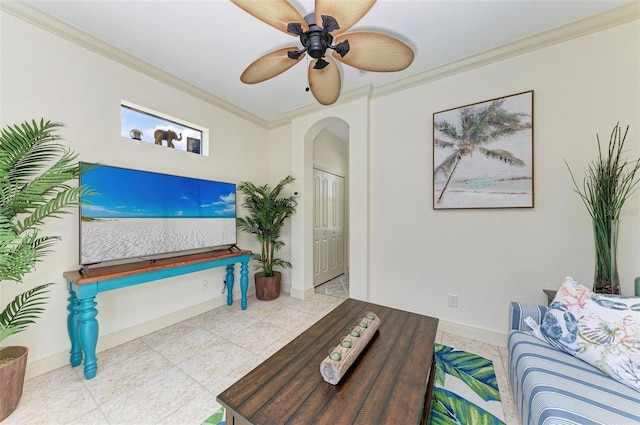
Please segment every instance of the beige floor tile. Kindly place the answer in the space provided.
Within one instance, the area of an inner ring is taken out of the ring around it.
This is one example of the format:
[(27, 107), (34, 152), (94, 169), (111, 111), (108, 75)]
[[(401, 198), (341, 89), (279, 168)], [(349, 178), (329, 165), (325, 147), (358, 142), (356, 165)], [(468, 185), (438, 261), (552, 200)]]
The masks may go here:
[(227, 375), (230, 371), (238, 368), (254, 360), (256, 356), (249, 351), (231, 342), (222, 339), (220, 343), (206, 348), (184, 362), (178, 365), (182, 370), (206, 388), (211, 387), (214, 382)]
[(231, 386), (246, 374), (238, 370), (239, 371), (232, 371), (231, 373), (212, 383), (211, 387), (208, 388), (208, 391), (216, 396), (216, 397)]
[[(96, 377), (90, 380), (85, 380), (83, 376), (79, 377), (96, 401), (97, 403), (101, 404), (132, 388), (135, 388), (152, 378), (174, 367), (174, 365), (164, 357), (155, 351), (151, 350), (142, 352), (132, 351), (127, 359), (117, 363), (110, 361), (105, 365), (99, 364), (99, 368)], [(139, 347), (139, 344), (130, 344), (131, 347)]]
[(26, 381), (23, 388), (23, 395), (17, 409), (7, 418), (2, 423), (3, 425), (64, 424), (73, 420), (81, 415), (88, 414), (97, 408), (98, 406), (75, 372), (69, 365), (43, 375), (38, 376)]
[(159, 423), (162, 425), (200, 425), (217, 410), (222, 406), (216, 401), (216, 396), (208, 391), (204, 391), (204, 392), (195, 397), (179, 408)]
[[(143, 357), (154, 353), (154, 350), (143, 342), (142, 340), (138, 338), (107, 350), (98, 352), (96, 355), (98, 362), (98, 373), (105, 368), (107, 368), (111, 365), (118, 365), (129, 360), (133, 353)], [(82, 372), (82, 367), (76, 368), (78, 372)]]
[(103, 413), (100, 409), (95, 409), (90, 412), (79, 417), (71, 421), (66, 423), (65, 425), (110, 425)]
[(303, 326), (308, 327), (317, 321), (315, 315), (304, 312), (291, 307), (287, 307), (276, 310), (264, 315), (261, 319), (275, 326), (289, 331), (293, 331)]
[(250, 332), (250, 328), (260, 322), (260, 320), (254, 318), (244, 313), (240, 313), (224, 320), (216, 320), (202, 326), (202, 329), (205, 329), (222, 338), (232, 340), (240, 338), (246, 338), (246, 334)]
[(140, 425), (151, 424), (156, 424), (205, 391), (203, 387), (181, 370), (175, 367), (139, 385), (129, 389), (102, 404), (101, 408), (110, 424), (136, 424)]
[(183, 321), (139, 338), (143, 342), (153, 349), (155, 349), (160, 346), (165, 345), (178, 335), (187, 334), (199, 328), (200, 327), (188, 320)]
[(288, 334), (287, 330), (283, 329), (272, 324), (272, 323), (260, 321), (248, 328), (242, 336), (234, 338), (232, 341), (239, 346), (251, 352), (256, 355), (266, 351), (268, 347), (279, 341)]
[(319, 294), (315, 294), (309, 298), (289, 306), (293, 309), (311, 314), (316, 315), (325, 310), (329, 308), (332, 309), (336, 307), (340, 303), (336, 303), (337, 298), (325, 295)]
[(486, 358), (493, 361), (495, 363), (501, 364), (502, 362), (498, 346), (471, 339), (466, 338), (446, 332), (442, 332), (442, 344), (475, 354)]
[[(273, 301), (261, 301), (249, 296), (247, 310), (242, 311), (238, 300), (231, 306), (225, 305), (114, 348), (98, 353), (99, 370), (95, 379), (85, 380), (80, 366), (74, 369), (68, 366), (27, 381), (22, 401), (15, 413), (4, 421), (2, 425), (58, 424), (63, 425), (140, 425), (151, 424), (174, 425), (199, 425), (220, 407), (216, 399), (217, 395), (226, 389), (339, 305), (345, 299), (322, 294), (315, 294), (304, 301), (283, 294)], [(519, 425), (506, 376), (506, 349), (443, 332), (437, 332), (436, 342), (478, 354), (494, 361), (506, 417), (508, 425)]]
[(199, 328), (194, 328), (184, 333), (177, 333), (154, 346), (154, 350), (164, 357), (173, 364), (178, 364), (188, 359), (205, 348), (218, 342), (220, 338), (212, 332)]

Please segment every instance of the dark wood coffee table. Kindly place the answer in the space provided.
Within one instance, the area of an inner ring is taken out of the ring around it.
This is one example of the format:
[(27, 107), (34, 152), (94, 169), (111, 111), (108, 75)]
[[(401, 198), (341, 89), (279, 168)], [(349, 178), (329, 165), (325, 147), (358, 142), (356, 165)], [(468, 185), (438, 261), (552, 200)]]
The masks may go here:
[[(429, 420), (431, 394), (434, 376), (433, 367), (434, 343), (439, 319), (374, 304), (349, 299), (218, 396), (218, 400), (227, 410), (227, 425), (340, 424), (424, 424)], [(340, 341), (369, 309), (379, 315), (381, 324), (372, 340), (339, 383), (334, 386), (324, 381), (320, 372), (320, 363)], [(252, 336), (247, 328), (247, 338)]]

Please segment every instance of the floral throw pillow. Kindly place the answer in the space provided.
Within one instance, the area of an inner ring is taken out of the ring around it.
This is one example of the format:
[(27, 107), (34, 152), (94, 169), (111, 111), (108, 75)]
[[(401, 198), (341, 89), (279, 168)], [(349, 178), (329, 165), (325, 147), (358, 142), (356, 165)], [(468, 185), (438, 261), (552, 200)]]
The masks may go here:
[(533, 334), (538, 338), (598, 368), (614, 379), (640, 392), (640, 297), (627, 297), (594, 293), (588, 288), (568, 276), (559, 289), (555, 298), (543, 318), (541, 326), (534, 328)]

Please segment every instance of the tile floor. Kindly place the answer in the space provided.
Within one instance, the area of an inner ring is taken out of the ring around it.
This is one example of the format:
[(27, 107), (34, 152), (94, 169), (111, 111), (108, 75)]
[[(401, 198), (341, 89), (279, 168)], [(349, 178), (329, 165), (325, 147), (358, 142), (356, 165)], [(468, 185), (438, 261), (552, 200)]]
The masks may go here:
[(349, 278), (348, 274), (343, 274), (314, 288), (316, 293), (334, 296), (340, 298), (346, 299), (349, 295)]
[[(53, 424), (80, 424), (84, 425), (125, 424), (199, 425), (221, 406), (215, 401), (217, 395), (342, 302), (341, 298), (316, 293), (308, 299), (298, 300), (283, 294), (275, 301), (261, 302), (250, 296), (247, 310), (242, 311), (237, 302), (231, 307), (223, 306), (98, 354), (99, 372), (93, 380), (85, 381), (80, 368), (63, 367), (26, 381), (21, 402), (16, 411), (4, 421), (2, 425)], [(506, 349), (445, 333), (438, 332), (437, 342), (485, 356), (494, 362), (508, 425), (519, 425), (510, 393), (506, 372)], [(251, 338), (245, 338), (247, 329), (251, 329)]]

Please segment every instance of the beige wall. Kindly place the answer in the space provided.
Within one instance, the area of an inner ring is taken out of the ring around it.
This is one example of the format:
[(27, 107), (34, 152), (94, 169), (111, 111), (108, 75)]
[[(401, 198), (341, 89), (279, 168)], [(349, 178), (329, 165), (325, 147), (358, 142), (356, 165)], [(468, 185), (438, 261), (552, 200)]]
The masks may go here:
[[(596, 156), (595, 132), (606, 140), (614, 123), (630, 124), (629, 154), (640, 157), (640, 21), (630, 23), (439, 79), (403, 91), (371, 98), (370, 91), (335, 106), (293, 116), (291, 125), (268, 130), (80, 47), (2, 12), (2, 45), (0, 119), (2, 125), (42, 116), (67, 124), (62, 134), (81, 160), (233, 182), (245, 180), (276, 183), (288, 173), (298, 179), (291, 189), (303, 193), (298, 212), (283, 232), (287, 245), (282, 257), (291, 259), (295, 268), (285, 273), (285, 285), (298, 297), (312, 292), (310, 227), (311, 170), (313, 166), (313, 139), (323, 130), (322, 122), (338, 119), (349, 124), (350, 257), (352, 296), (441, 318), (441, 322), (501, 335), (506, 332), (507, 301), (545, 302), (541, 289), (557, 287), (566, 274), (589, 284), (593, 271), (593, 245), (589, 218), (572, 186), (563, 158), (579, 171)], [(527, 90), (534, 90), (535, 209), (516, 210), (462, 211), (432, 211), (432, 112)], [(184, 276), (99, 295), (100, 350), (225, 302), (220, 294), (222, 271)], [(0, 293), (0, 306), (28, 287), (48, 281), (57, 282), (45, 314), (36, 325), (6, 342), (30, 346), (30, 374), (67, 363), (69, 344), (66, 332), (66, 290), (62, 272), (77, 268), (78, 216), (74, 214), (50, 224), (46, 230), (64, 236), (61, 244), (20, 287), (4, 284)], [(119, 136), (119, 101), (123, 99), (211, 128), (211, 156), (206, 158), (128, 140)], [(633, 276), (640, 275), (640, 194), (636, 193), (624, 209), (621, 226), (619, 263), (624, 292), (631, 293)], [(252, 239), (239, 233), (239, 246), (256, 250), (257, 246)], [(446, 307), (449, 292), (460, 296), (459, 309)], [(205, 276), (210, 282), (209, 292), (203, 292), (200, 283)]]
[[(631, 157), (640, 158), (640, 21), (630, 23), (444, 78), (396, 94), (374, 99), (371, 110), (371, 187), (370, 300), (438, 317), (442, 320), (498, 332), (506, 332), (508, 301), (513, 300), (538, 303), (546, 302), (542, 289), (559, 287), (565, 276), (570, 275), (588, 285), (592, 283), (594, 253), (590, 217), (573, 187), (564, 159), (570, 163), (574, 172), (581, 177), (586, 163), (597, 156), (596, 132), (606, 144), (615, 122), (631, 126), (627, 149)], [(534, 90), (535, 209), (433, 211), (432, 206), (432, 113), (527, 90)], [(633, 294), (633, 277), (640, 275), (640, 193), (635, 193), (622, 213), (618, 261), (623, 293)], [(447, 307), (447, 294), (459, 295), (459, 309)]]
[[(61, 134), (82, 161), (92, 162), (237, 183), (241, 180), (269, 181), (267, 130), (168, 86), (5, 13), (2, 13), (2, 44), (0, 121), (3, 125), (41, 117), (66, 124)], [(99, 350), (225, 302), (222, 295), (223, 269), (216, 269), (98, 295), (100, 334)], [(51, 298), (41, 319), (26, 332), (11, 337), (6, 343), (29, 345), (30, 373), (68, 362), (69, 341), (66, 329), (66, 287), (62, 272), (78, 268), (78, 217), (75, 212), (59, 220), (50, 222), (45, 230), (64, 237), (54, 250), (20, 286), (3, 283), (0, 302), (3, 306), (17, 294), (36, 284), (52, 281), (57, 283), (51, 292)], [(122, 99), (210, 128), (210, 156), (206, 157), (131, 140), (120, 136), (120, 103)], [(252, 238), (239, 232), (239, 246), (250, 249), (258, 248)], [(201, 279), (209, 280), (209, 289), (201, 290)]]
[[(351, 233), (350, 260), (350, 296), (441, 318), (441, 329), (504, 345), (509, 300), (545, 304), (544, 288), (557, 288), (567, 274), (591, 285), (594, 253), (590, 219), (578, 195), (574, 193), (565, 158), (578, 173), (597, 155), (596, 132), (606, 141), (616, 121), (632, 127), (627, 146), (630, 157), (640, 157), (640, 21), (635, 21), (498, 61), (436, 78), (410, 88), (382, 95), (358, 93), (331, 108), (292, 116), (291, 147), (295, 172), (308, 182), (311, 165), (309, 145), (300, 142), (307, 135), (313, 139), (328, 117), (339, 117), (349, 124), (350, 224), (357, 234)], [(433, 211), (432, 206), (432, 116), (434, 112), (534, 89), (535, 209), (518, 209)], [(619, 241), (619, 266), (623, 293), (632, 294), (634, 277), (640, 275), (640, 192), (636, 192), (624, 208)], [(293, 220), (292, 246), (310, 247), (308, 214), (303, 209)], [(306, 268), (294, 272), (293, 286), (310, 288), (311, 276)], [(293, 251), (297, 263), (312, 264), (305, 249)], [(447, 294), (459, 295), (459, 308), (447, 307)]]
[(348, 177), (348, 141), (342, 140), (327, 130), (323, 130), (317, 135), (313, 145), (313, 159), (314, 167), (344, 177)]

